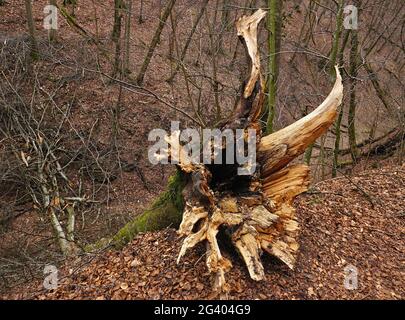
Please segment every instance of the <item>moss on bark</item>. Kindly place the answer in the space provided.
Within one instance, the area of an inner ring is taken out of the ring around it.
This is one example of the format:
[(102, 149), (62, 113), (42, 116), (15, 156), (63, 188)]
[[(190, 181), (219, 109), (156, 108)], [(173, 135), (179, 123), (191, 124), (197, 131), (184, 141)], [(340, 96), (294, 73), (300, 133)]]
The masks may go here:
[(182, 195), (182, 191), (186, 183), (186, 177), (178, 170), (174, 175), (170, 177), (165, 191), (161, 193), (148, 209), (141, 214), (137, 216), (123, 227), (113, 236), (107, 239), (100, 239), (97, 243), (90, 245), (85, 248), (86, 252), (97, 250), (109, 245), (119, 249), (129, 242), (140, 232), (153, 231), (162, 229), (171, 226), (176, 227), (180, 224), (184, 207), (184, 203)]

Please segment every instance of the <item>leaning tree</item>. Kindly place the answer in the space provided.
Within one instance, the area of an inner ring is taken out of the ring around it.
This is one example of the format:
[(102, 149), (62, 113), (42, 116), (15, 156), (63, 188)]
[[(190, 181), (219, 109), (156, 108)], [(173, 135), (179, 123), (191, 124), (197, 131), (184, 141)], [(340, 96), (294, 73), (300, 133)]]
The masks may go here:
[[(169, 158), (175, 156), (179, 161), (176, 174), (170, 178), (166, 191), (142, 214), (122, 228), (113, 238), (100, 242), (120, 246), (128, 242), (140, 231), (157, 230), (171, 225), (178, 226), (179, 239), (182, 243), (178, 258), (178, 264), (188, 250), (203, 241), (207, 244), (206, 264), (214, 279), (214, 289), (218, 291), (228, 291), (225, 275), (233, 265), (221, 252), (218, 242), (219, 233), (224, 234), (236, 248), (245, 262), (251, 278), (258, 281), (264, 279), (264, 270), (260, 257), (263, 251), (278, 258), (292, 269), (299, 246), (297, 236), (299, 228), (293, 205), (294, 197), (307, 190), (309, 183), (309, 167), (303, 164), (290, 164), (291, 161), (304, 152), (306, 148), (325, 132), (333, 122), (342, 99), (343, 91), (342, 81), (338, 68), (336, 67), (336, 81), (332, 90), (325, 100), (314, 111), (298, 121), (274, 133), (263, 136), (259, 122), (265, 98), (265, 85), (261, 70), (259, 53), (257, 45), (257, 32), (259, 23), (267, 13), (260, 9), (250, 16), (243, 16), (236, 23), (237, 33), (245, 48), (250, 59), (250, 72), (242, 87), (237, 106), (230, 117), (219, 126), (219, 130), (244, 130), (243, 143), (247, 144), (251, 136), (247, 133), (254, 131), (256, 140), (256, 168), (250, 175), (238, 175), (239, 168), (253, 165), (248, 163), (243, 165), (220, 163), (202, 164), (193, 162), (188, 151), (179, 141), (179, 131), (166, 136), (169, 147), (166, 153)], [(220, 139), (220, 149), (223, 156), (230, 146)], [(215, 148), (213, 141), (208, 140), (209, 148)], [(212, 160), (218, 153), (213, 152)], [(237, 150), (235, 144), (231, 150)]]

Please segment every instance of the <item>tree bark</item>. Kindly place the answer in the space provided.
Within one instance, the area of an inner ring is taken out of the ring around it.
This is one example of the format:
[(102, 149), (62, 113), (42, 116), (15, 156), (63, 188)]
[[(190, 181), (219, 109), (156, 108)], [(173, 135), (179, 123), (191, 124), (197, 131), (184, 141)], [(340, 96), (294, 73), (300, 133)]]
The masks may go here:
[(266, 127), (266, 133), (269, 134), (273, 132), (273, 124), (275, 113), (275, 109), (277, 89), (278, 65), (277, 53), (278, 49), (277, 44), (278, 40), (280, 37), (280, 23), (278, 22), (280, 19), (281, 4), (281, 0), (268, 0), (269, 11), (268, 20), (268, 56), (269, 54), (268, 63), (268, 87), (267, 94), (268, 92), (267, 103), (267, 111), (268, 113)]
[[(56, 39), (56, 30), (52, 28), (49, 31), (49, 40), (51, 41), (55, 41)], [(57, 5), (56, 0), (50, 0), (50, 5), (54, 6), (56, 9)]]
[(358, 60), (358, 37), (357, 30), (352, 30), (351, 35), (350, 65), (349, 71), (350, 73), (349, 83), (350, 89), (350, 94), (348, 116), (348, 127), (349, 143), (351, 152), (351, 156), (354, 163), (356, 162), (357, 155), (356, 140), (355, 118), (356, 114), (356, 92)]
[(114, 0), (114, 24), (111, 38), (115, 45), (115, 53), (113, 69), (112, 75), (113, 79), (117, 74), (122, 74), (123, 68), (121, 56), (121, 34), (122, 26), (123, 10), (125, 6), (122, 0)]
[(124, 65), (123, 69), (126, 75), (131, 73), (130, 66), (129, 57), (130, 59), (130, 48), (131, 32), (131, 28), (132, 8), (132, 0), (128, 0), (127, 3), (126, 9), (127, 9), (125, 25), (125, 46)]
[(169, 0), (160, 19), (158, 26), (153, 37), (144, 61), (136, 79), (136, 83), (139, 85), (143, 85), (144, 77), (150, 62), (153, 56), (154, 51), (160, 39), (161, 33), (167, 20), (174, 5), (176, 1), (177, 0)]
[[(343, 118), (344, 108), (344, 104), (340, 105), (340, 109), (338, 117), (335, 123), (335, 140), (333, 152), (332, 176), (332, 177), (336, 177), (339, 157), (340, 144), (341, 136), (341, 123)], [(339, 55), (339, 65), (342, 66), (343, 64), (343, 56), (346, 45), (349, 38), (350, 32), (350, 30), (347, 30), (345, 34)]]
[(144, 1), (142, 0), (140, 0), (140, 8), (138, 22), (140, 24), (142, 24), (144, 20), (143, 19), (143, 9)]
[(33, 60), (37, 60), (39, 57), (39, 53), (38, 46), (35, 34), (35, 28), (33, 16), (32, 11), (32, 7), (31, 0), (25, 0), (25, 4), (27, 19), (28, 28), (30, 37), (31, 47), (31, 56)]
[(334, 67), (336, 63), (339, 46), (342, 30), (343, 21), (343, 17), (344, 1), (340, 0), (338, 7), (338, 9), (336, 19), (336, 23), (335, 32), (333, 38), (333, 43), (330, 55), (329, 68), (329, 72), (331, 79), (333, 83), (335, 79), (335, 69)]

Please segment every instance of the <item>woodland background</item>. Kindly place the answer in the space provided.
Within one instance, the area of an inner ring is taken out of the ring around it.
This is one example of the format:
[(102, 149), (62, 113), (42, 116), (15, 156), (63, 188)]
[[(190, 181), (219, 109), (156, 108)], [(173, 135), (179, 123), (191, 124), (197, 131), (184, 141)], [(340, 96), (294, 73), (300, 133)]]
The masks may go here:
[[(0, 0), (0, 291), (5, 292), (43, 276), (44, 264), (61, 264), (68, 255), (118, 231), (125, 224), (147, 208), (149, 203), (165, 188), (167, 180), (174, 171), (173, 166), (151, 165), (147, 158), (148, 134), (154, 128), (170, 129), (170, 120), (180, 120), (183, 128), (205, 125), (213, 127), (232, 112), (246, 69), (246, 57), (236, 35), (234, 24), (237, 18), (258, 8), (270, 9), (266, 23), (261, 26), (259, 44), (267, 87), (266, 102), (267, 109), (263, 116), (263, 129), (271, 132), (294, 122), (314, 109), (327, 95), (333, 81), (333, 65), (339, 64), (344, 81), (344, 98), (336, 124), (310, 148), (300, 160), (310, 164), (314, 183), (342, 176), (347, 177), (347, 189), (351, 186), (350, 177), (366, 170), (401, 165), (404, 158), (405, 111), (404, 104), (405, 3), (400, 0), (313, 1), (273, 0), (266, 1), (254, 0), (146, 0), (142, 1), (120, 0), (97, 1), (93, 0), (35, 1)], [(59, 6), (58, 30), (49, 32), (43, 28), (44, 7), (50, 3)], [(343, 8), (350, 3), (358, 8), (358, 30), (345, 29)], [(404, 195), (401, 191), (397, 198), (403, 209)], [(61, 243), (61, 231), (68, 243)]]

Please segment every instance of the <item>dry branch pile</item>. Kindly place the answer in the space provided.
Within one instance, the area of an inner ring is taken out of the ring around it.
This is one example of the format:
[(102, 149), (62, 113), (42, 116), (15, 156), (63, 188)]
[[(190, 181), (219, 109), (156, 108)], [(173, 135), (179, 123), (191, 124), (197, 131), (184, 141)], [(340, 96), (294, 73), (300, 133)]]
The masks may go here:
[[(266, 14), (261, 8), (252, 15), (241, 17), (237, 22), (237, 32), (248, 53), (251, 63), (251, 70), (248, 80), (244, 85), (235, 111), (220, 127), (220, 131), (243, 129), (244, 133), (243, 138), (246, 146), (250, 140), (249, 129), (253, 129), (255, 133), (258, 162), (245, 164), (244, 169), (256, 168), (251, 175), (238, 175), (236, 170), (241, 169), (237, 164), (194, 164), (187, 151), (179, 143), (179, 131), (165, 137), (169, 145), (168, 156), (179, 160), (179, 168), (188, 176), (188, 182), (183, 191), (185, 208), (179, 234), (185, 238), (177, 259), (178, 263), (186, 251), (202, 241), (207, 240), (206, 263), (210, 272), (214, 275), (214, 290), (224, 292), (228, 290), (224, 274), (231, 269), (232, 263), (222, 255), (217, 238), (220, 232), (228, 236), (241, 255), (253, 280), (262, 280), (265, 276), (260, 257), (263, 250), (277, 257), (292, 269), (298, 248), (297, 237), (298, 227), (292, 202), (295, 196), (305, 191), (309, 183), (309, 168), (302, 164), (287, 166), (293, 159), (299, 155), (331, 125), (336, 115), (336, 110), (342, 100), (343, 88), (339, 71), (336, 67), (336, 82), (330, 94), (318, 108), (302, 119), (275, 133), (262, 137), (259, 121), (264, 101), (264, 80), (261, 74), (260, 59), (257, 44), (257, 27)], [(224, 156), (228, 146), (222, 139), (219, 143)], [(208, 141), (208, 148), (216, 147), (212, 141)], [(212, 161), (218, 155), (213, 154)], [(234, 144), (233, 151), (237, 148)]]

